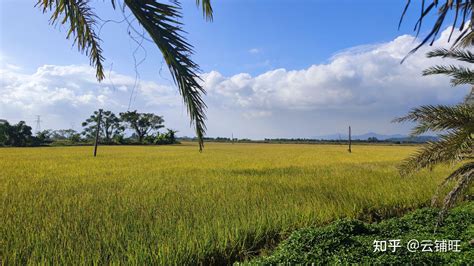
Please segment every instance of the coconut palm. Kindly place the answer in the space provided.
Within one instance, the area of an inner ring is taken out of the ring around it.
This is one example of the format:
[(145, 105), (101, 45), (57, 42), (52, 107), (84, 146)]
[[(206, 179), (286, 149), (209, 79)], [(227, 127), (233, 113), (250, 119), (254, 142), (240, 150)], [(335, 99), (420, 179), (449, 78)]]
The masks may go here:
[[(206, 106), (202, 99), (202, 95), (205, 91), (199, 81), (199, 66), (189, 58), (193, 52), (193, 46), (189, 44), (183, 35), (182, 24), (179, 20), (182, 16), (180, 2), (179, 0), (170, 0), (167, 4), (154, 0), (124, 0), (122, 6), (117, 8), (118, 0), (110, 0), (112, 8), (123, 10), (128, 9), (148, 34), (161, 52), (186, 106), (199, 141), (199, 150), (203, 149), (203, 138), (205, 131), (205, 110)], [(68, 27), (67, 38), (72, 37), (79, 51), (89, 56), (91, 65), (95, 67), (98, 82), (105, 78), (103, 65), (104, 59), (101, 47), (101, 41), (96, 31), (99, 18), (95, 13), (88, 0), (38, 0), (37, 4), (44, 13), (48, 12), (52, 13), (50, 20), (51, 24), (62, 24)], [(211, 21), (213, 17), (210, 0), (196, 0), (196, 4), (202, 7), (203, 13), (206, 19)]]
[[(454, 187), (447, 195), (444, 199), (442, 210), (439, 217), (439, 222), (441, 222), (448, 208), (452, 207), (458, 198), (468, 189), (474, 178), (474, 105), (473, 101), (474, 95), (474, 86), (464, 103), (453, 106), (440, 105), (434, 106), (433, 105), (423, 106), (413, 109), (408, 115), (394, 120), (396, 122), (410, 121), (419, 123), (412, 131), (412, 135), (419, 135), (429, 131), (436, 132), (441, 132), (440, 140), (436, 142), (430, 142), (402, 164), (400, 168), (402, 174), (406, 175), (424, 168), (432, 168), (436, 165), (444, 163), (449, 163), (453, 165), (461, 164), (461, 166), (447, 177), (443, 181), (438, 190), (446, 186), (452, 181), (456, 183)], [(436, 66), (426, 69), (422, 75), (445, 74), (450, 76), (452, 85), (468, 84), (474, 85), (474, 77), (474, 71), (464, 66)], [(428, 53), (427, 57), (442, 57), (451, 58), (470, 63), (474, 63), (474, 54), (469, 51), (457, 49), (451, 50), (439, 49)], [(432, 201), (433, 204), (437, 201), (437, 192)]]

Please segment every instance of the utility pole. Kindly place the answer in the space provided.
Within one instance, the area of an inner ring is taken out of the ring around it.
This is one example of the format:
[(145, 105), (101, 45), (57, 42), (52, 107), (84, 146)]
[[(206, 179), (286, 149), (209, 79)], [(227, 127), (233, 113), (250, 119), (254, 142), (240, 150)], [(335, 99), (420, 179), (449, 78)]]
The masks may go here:
[(35, 128), (36, 133), (40, 132), (41, 130), (41, 122), (40, 115), (37, 115), (36, 118), (35, 123), (36, 121), (36, 130)]
[(231, 143), (234, 144), (234, 141), (233, 132), (232, 135)]
[(351, 152), (351, 126), (349, 126), (349, 147), (348, 150), (350, 154)]
[(99, 140), (100, 125), (102, 109), (99, 109), (97, 125), (95, 141), (94, 150), (94, 157), (96, 157), (98, 144)]

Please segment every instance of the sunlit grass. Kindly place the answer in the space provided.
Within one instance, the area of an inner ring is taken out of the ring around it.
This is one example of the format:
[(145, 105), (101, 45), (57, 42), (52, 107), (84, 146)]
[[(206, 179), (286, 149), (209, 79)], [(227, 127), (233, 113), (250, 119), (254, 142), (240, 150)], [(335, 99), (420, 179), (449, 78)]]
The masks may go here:
[(367, 212), (382, 217), (399, 213), (427, 203), (440, 180), (450, 171), (446, 168), (437, 169), (433, 172), (424, 171), (411, 178), (400, 178), (395, 166), (416, 148), (412, 147), (382, 146), (354, 146), (352, 154), (347, 153), (345, 146), (331, 145), (221, 144), (209, 143), (203, 153), (199, 153), (196, 146), (188, 144), (174, 146), (100, 147), (98, 157), (92, 158), (92, 147), (84, 147), (0, 149), (0, 186), (2, 203), (0, 213), (1, 255), (3, 263), (51, 262), (61, 264), (126, 262), (144, 264), (156, 263), (167, 264), (229, 262), (250, 255), (264, 245), (296, 228), (326, 223), (339, 217), (367, 217)]

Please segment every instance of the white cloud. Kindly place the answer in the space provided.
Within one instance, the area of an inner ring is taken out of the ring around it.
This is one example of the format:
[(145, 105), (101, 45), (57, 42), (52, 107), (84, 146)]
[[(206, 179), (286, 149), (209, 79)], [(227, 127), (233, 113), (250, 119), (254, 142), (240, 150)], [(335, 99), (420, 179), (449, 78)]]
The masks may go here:
[(129, 101), (131, 100), (131, 109), (143, 110), (147, 107), (156, 109), (171, 108), (182, 103), (176, 92), (175, 88), (158, 84), (150, 81), (139, 81), (135, 89), (135, 78), (113, 72), (101, 83), (97, 82), (94, 69), (86, 65), (75, 65), (63, 66), (45, 65), (40, 67), (32, 74), (24, 73), (20, 67), (13, 67), (5, 64), (0, 70), (0, 85), (0, 117), (9, 119), (13, 121), (28, 120), (37, 115), (50, 116), (44, 120), (49, 122), (48, 127), (68, 127), (71, 121), (78, 124), (87, 117), (94, 110), (101, 108), (122, 112), (128, 108)]
[[(240, 73), (227, 77), (215, 70), (202, 75), (203, 83), (208, 93), (205, 99), (208, 106), (208, 133), (212, 136), (226, 136), (232, 133), (239, 137), (261, 138), (266, 137), (308, 137), (341, 132), (349, 124), (353, 125), (354, 133), (358, 134), (373, 131), (380, 133), (406, 133), (408, 126), (390, 124), (393, 117), (406, 113), (409, 108), (423, 104), (452, 103), (461, 101), (470, 88), (450, 87), (448, 79), (442, 76), (421, 77), (421, 71), (431, 65), (452, 63), (438, 59), (426, 59), (425, 52), (433, 48), (424, 47), (401, 64), (401, 60), (417, 43), (413, 36), (403, 35), (389, 42), (353, 47), (337, 53), (325, 64), (315, 64), (305, 69), (293, 70), (279, 68), (256, 75)], [(158, 113), (165, 116), (166, 126), (179, 130), (181, 135), (192, 135), (184, 105), (176, 88), (150, 81), (140, 80), (134, 90), (135, 77), (112, 72), (101, 84), (96, 81), (94, 69), (89, 66), (79, 65), (62, 66), (46, 65), (40, 67), (33, 73), (26, 73), (21, 66), (9, 64), (0, 53), (0, 117), (15, 121), (22, 119), (33, 125), (34, 116), (40, 114), (47, 127), (59, 128), (69, 127), (71, 123), (77, 125), (98, 108), (105, 108), (118, 113), (127, 109), (129, 102), (133, 103), (131, 109)], [(449, 33), (448, 29), (442, 33), (437, 45), (447, 47), (446, 40)]]
[(249, 53), (253, 54), (257, 54), (261, 52), (262, 51), (258, 48), (253, 48), (249, 50)]
[[(351, 48), (335, 55), (325, 64), (316, 64), (304, 69), (298, 70), (276, 69), (254, 76), (243, 72), (227, 78), (215, 71), (203, 75), (205, 87), (210, 93), (210, 97), (218, 100), (219, 104), (241, 108), (249, 108), (269, 113), (273, 110), (357, 110), (375, 111), (383, 109), (391, 109), (406, 110), (410, 107), (428, 103), (449, 103), (461, 100), (466, 92), (466, 88), (451, 88), (446, 77), (442, 76), (421, 77), (421, 71), (431, 65), (449, 63), (440, 59), (427, 59), (424, 54), (433, 47), (424, 47), (400, 65), (401, 61), (417, 43), (414, 37), (407, 35), (403, 35), (390, 42)], [(449, 28), (442, 33), (436, 47), (448, 47), (445, 41), (448, 35)]]
[(248, 112), (243, 112), (243, 116), (246, 118), (252, 119), (253, 118), (261, 118), (270, 116), (273, 114), (269, 111), (246, 111)]

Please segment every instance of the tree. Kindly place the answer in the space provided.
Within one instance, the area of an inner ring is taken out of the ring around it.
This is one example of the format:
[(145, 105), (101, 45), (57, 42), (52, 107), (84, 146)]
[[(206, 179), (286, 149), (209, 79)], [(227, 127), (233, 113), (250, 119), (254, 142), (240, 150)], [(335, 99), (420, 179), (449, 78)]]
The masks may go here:
[[(394, 120), (397, 122), (410, 121), (419, 123), (412, 131), (412, 135), (416, 136), (429, 131), (440, 132), (444, 132), (440, 136), (440, 141), (436, 142), (430, 142), (402, 164), (400, 170), (403, 175), (409, 174), (424, 168), (433, 168), (436, 164), (449, 163), (453, 165), (457, 163), (463, 163), (460, 167), (445, 178), (438, 190), (446, 186), (452, 181), (456, 182), (455, 186), (447, 195), (444, 200), (438, 223), (442, 222), (444, 216), (446, 212), (466, 190), (470, 185), (474, 178), (474, 106), (468, 97), (464, 103), (453, 106), (439, 105), (435, 106), (429, 105), (413, 109), (408, 115)], [(464, 67), (452, 65), (448, 67), (444, 66), (437, 66), (429, 68), (423, 72), (423, 75), (444, 74), (451, 76), (451, 84), (455, 85), (464, 84), (474, 85), (474, 70)], [(427, 54), (428, 57), (444, 57), (457, 59), (465, 62), (474, 63), (474, 56), (470, 51), (456, 49), (454, 50), (442, 50), (435, 50)], [(432, 201), (433, 205), (437, 200), (437, 192)], [(474, 96), (474, 86), (470, 95)]]
[(164, 127), (163, 125), (164, 121), (162, 117), (151, 113), (139, 113), (135, 110), (136, 111), (129, 111), (119, 114), (123, 122), (127, 123), (128, 127), (135, 131), (136, 136), (139, 143), (143, 143), (143, 139), (151, 132), (159, 129)]
[[(111, 111), (102, 111), (101, 118), (99, 137), (103, 139), (106, 143), (110, 143), (115, 136), (121, 133), (125, 129), (120, 125), (121, 120)], [(96, 131), (97, 127), (98, 117), (99, 111), (95, 111), (86, 121), (82, 123), (82, 126), (85, 127), (83, 133), (89, 140), (95, 138)]]
[(20, 122), (12, 126), (11, 143), (12, 146), (22, 146), (20, 147), (26, 146), (31, 142), (32, 136), (32, 128), (25, 123), (24, 121), (20, 121)]
[[(428, 34), (422, 39), (421, 43), (412, 50), (410, 54), (415, 52), (422, 46), (428, 43), (433, 44), (441, 29), (447, 17), (453, 17), (452, 28), (448, 41), (449, 42), (456, 27), (459, 27), (460, 35), (455, 40), (453, 44), (453, 48), (457, 47), (458, 48), (466, 47), (474, 45), (474, 15), (473, 11), (474, 7), (474, 0), (446, 0), (442, 1), (436, 0), (431, 0), (428, 5), (425, 0), (420, 1), (421, 7), (421, 12), (414, 29), (417, 33), (417, 37), (420, 32), (424, 19), (430, 14), (437, 11), (437, 18)], [(411, 0), (407, 0), (405, 8), (400, 19), (399, 28), (407, 11), (411, 4)], [(454, 16), (448, 16), (448, 14), (454, 12)]]
[(71, 142), (72, 143), (76, 143), (80, 141), (80, 134), (76, 131), (72, 129), (61, 129), (59, 130), (54, 130), (51, 135), (51, 138), (54, 140), (67, 140)]
[[(180, 0), (170, 0), (168, 5), (155, 0), (123, 0), (123, 6), (119, 8), (123, 13), (127, 9), (132, 13), (140, 25), (148, 34), (161, 52), (186, 106), (198, 138), (200, 152), (203, 147), (203, 137), (206, 129), (205, 122), (206, 117), (205, 112), (206, 105), (202, 99), (202, 94), (206, 94), (200, 82), (199, 74), (200, 70), (198, 65), (190, 58), (193, 53), (193, 46), (189, 44), (183, 34), (181, 19), (182, 15)], [(38, 0), (37, 5), (42, 9), (43, 13), (52, 12), (51, 19), (51, 24), (65, 24), (67, 28), (67, 39), (72, 36), (79, 51), (89, 56), (91, 65), (95, 67), (97, 80), (101, 81), (105, 77), (103, 64), (104, 60), (100, 37), (96, 34), (97, 22), (101, 18), (93, 11), (89, 1), (67, 0)], [(197, 5), (201, 5), (204, 15), (208, 21), (212, 21), (212, 9), (210, 0), (196, 0)], [(117, 0), (111, 0), (112, 9), (116, 9)], [(135, 27), (130, 28), (136, 31)]]
[(379, 140), (375, 137), (370, 137), (366, 140), (369, 142), (378, 142)]
[(164, 144), (173, 144), (177, 143), (176, 136), (177, 131), (171, 129), (167, 129), (167, 131), (166, 133), (158, 134), (155, 140), (155, 144), (159, 144), (157, 145)]
[(170, 129), (167, 129), (167, 132), (165, 134), (166, 139), (168, 139), (171, 145), (172, 144), (173, 144), (177, 142), (176, 138), (176, 134), (178, 131)]
[(0, 145), (3, 146), (9, 145), (9, 141), (10, 127), (11, 127), (7, 120), (0, 120)]
[(43, 130), (39, 132), (36, 133), (36, 137), (39, 143), (43, 143), (41, 144), (47, 143), (51, 143), (52, 141), (53, 131), (49, 129), (45, 130)]
[(104, 135), (106, 142), (111, 142), (112, 138), (115, 136), (120, 134), (124, 129), (124, 127), (119, 123), (121, 122), (120, 118), (110, 111), (103, 111), (101, 115), (101, 129), (103, 129)]
[(2, 145), (5, 145), (21, 147), (31, 145), (33, 140), (32, 133), (32, 128), (23, 121), (21, 121), (15, 125), (11, 125), (7, 122), (1, 123), (0, 126), (0, 141), (2, 141)]

